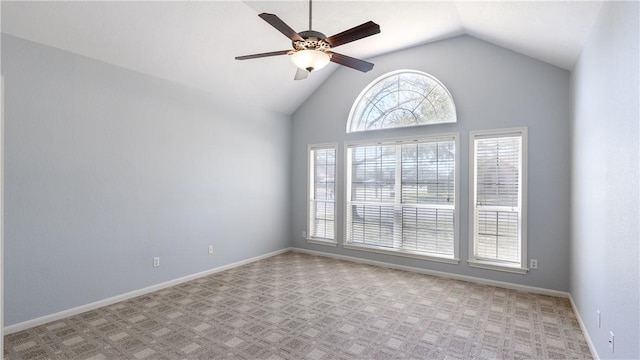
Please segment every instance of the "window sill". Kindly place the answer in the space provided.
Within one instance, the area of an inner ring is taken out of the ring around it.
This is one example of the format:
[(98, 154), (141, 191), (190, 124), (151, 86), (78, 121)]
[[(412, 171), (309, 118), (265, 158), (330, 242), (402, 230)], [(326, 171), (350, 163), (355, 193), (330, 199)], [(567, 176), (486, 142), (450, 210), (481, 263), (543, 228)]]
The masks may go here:
[(306, 241), (309, 243), (322, 245), (336, 247), (337, 245), (337, 241), (333, 240), (324, 240), (311, 238), (307, 238)]
[(485, 261), (475, 260), (469, 260), (468, 263), (470, 267), (472, 267), (493, 270), (521, 274), (526, 274), (529, 269), (516, 266), (510, 266), (502, 264)]
[(455, 258), (451, 258), (441, 257), (430, 255), (426, 255), (419, 253), (409, 251), (405, 250), (392, 250), (385, 248), (373, 246), (350, 244), (345, 244), (342, 246), (347, 249), (366, 251), (385, 254), (393, 255), (403, 257), (415, 258), (418, 259), (451, 264), (458, 264), (460, 260)]

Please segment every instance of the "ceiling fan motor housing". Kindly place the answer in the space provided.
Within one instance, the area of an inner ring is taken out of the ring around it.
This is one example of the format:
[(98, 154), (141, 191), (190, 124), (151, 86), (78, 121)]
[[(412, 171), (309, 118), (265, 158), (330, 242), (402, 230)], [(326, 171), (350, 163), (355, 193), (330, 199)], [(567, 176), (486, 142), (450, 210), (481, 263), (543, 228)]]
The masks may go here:
[(331, 45), (326, 41), (326, 37), (323, 33), (311, 30), (301, 32), (297, 34), (304, 39), (302, 41), (298, 40), (292, 41), (293, 48), (296, 50), (309, 50), (326, 51), (330, 49)]

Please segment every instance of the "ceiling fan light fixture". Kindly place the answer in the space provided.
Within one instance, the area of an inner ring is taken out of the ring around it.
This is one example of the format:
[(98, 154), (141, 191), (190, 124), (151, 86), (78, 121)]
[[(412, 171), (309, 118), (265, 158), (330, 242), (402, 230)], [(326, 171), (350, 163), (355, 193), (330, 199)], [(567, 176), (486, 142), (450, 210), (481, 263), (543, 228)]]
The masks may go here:
[(324, 67), (329, 63), (330, 59), (330, 55), (322, 51), (316, 50), (299, 50), (291, 55), (291, 60), (297, 68), (308, 71), (309, 72), (320, 69)]

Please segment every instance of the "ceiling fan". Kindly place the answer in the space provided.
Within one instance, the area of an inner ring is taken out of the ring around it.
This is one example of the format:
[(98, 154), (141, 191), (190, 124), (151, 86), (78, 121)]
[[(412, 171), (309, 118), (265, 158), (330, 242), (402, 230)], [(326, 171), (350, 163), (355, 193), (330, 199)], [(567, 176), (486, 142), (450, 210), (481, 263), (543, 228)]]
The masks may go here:
[(298, 67), (294, 80), (300, 80), (305, 79), (311, 71), (318, 70), (327, 65), (329, 61), (364, 72), (371, 70), (374, 64), (338, 53), (331, 51), (331, 49), (381, 32), (379, 25), (371, 21), (362, 24), (329, 37), (320, 32), (312, 30), (312, 1), (309, 0), (309, 30), (297, 33), (276, 15), (267, 13), (260, 13), (260, 17), (291, 40), (293, 49), (269, 52), (235, 57), (236, 60), (243, 60), (280, 55), (290, 55), (292, 62)]

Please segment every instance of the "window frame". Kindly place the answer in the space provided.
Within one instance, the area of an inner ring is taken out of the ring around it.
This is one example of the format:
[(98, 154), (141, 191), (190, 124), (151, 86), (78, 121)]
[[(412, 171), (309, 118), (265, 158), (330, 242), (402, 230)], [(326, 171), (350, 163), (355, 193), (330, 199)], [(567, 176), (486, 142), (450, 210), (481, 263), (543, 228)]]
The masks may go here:
[[(389, 72), (382, 75), (370, 82), (360, 93), (354, 102), (350, 110), (346, 126), (346, 134), (392, 129), (397, 129), (417, 127), (432, 125), (449, 124), (457, 123), (457, 111), (454, 99), (449, 90), (439, 79), (432, 75), (423, 71), (408, 69), (402, 69)], [(451, 103), (453, 110), (453, 121), (437, 122), (397, 126), (383, 127), (384, 128), (352, 130), (355, 113), (360, 103), (373, 87), (388, 78), (402, 74), (415, 74), (427, 77), (434, 81), (437, 85), (443, 89), (448, 96), (448, 99)]]
[[(527, 266), (527, 204), (528, 172), (528, 127), (515, 127), (502, 129), (470, 131), (469, 136), (469, 254), (468, 265), (473, 267), (522, 274), (526, 274), (529, 270)], [(477, 139), (486, 139), (519, 136), (521, 137), (520, 181), (519, 184), (520, 192), (519, 205), (519, 221), (520, 225), (519, 229), (520, 245), (520, 264), (516, 265), (505, 262), (478, 258), (476, 254), (476, 221), (475, 217), (476, 207), (476, 159), (475, 148)]]
[[(441, 134), (413, 137), (402, 137), (394, 138), (348, 141), (344, 143), (344, 181), (343, 220), (344, 218), (342, 244), (343, 248), (347, 249), (378, 253), (438, 262), (452, 264), (459, 264), (459, 240), (460, 218), (460, 148), (459, 133), (445, 133)], [(396, 145), (408, 144), (421, 141), (436, 142), (446, 140), (454, 140), (455, 157), (454, 166), (455, 171), (454, 182), (454, 207), (453, 211), (454, 221), (454, 246), (453, 257), (442, 256), (435, 254), (427, 254), (420, 252), (403, 249), (392, 249), (385, 247), (371, 245), (350, 243), (347, 241), (350, 225), (348, 217), (349, 211), (351, 191), (351, 171), (349, 155), (349, 148), (356, 146)]]
[[(338, 143), (327, 143), (309, 144), (307, 151), (307, 228), (305, 240), (309, 243), (332, 246), (336, 247), (338, 243), (337, 238), (337, 209), (336, 192), (338, 177)], [(335, 155), (334, 172), (334, 182), (333, 189), (334, 197), (332, 202), (334, 209), (334, 220), (333, 239), (321, 238), (312, 236), (313, 222), (312, 216), (313, 212), (312, 207), (315, 201), (314, 197), (314, 186), (315, 182), (314, 165), (314, 159), (313, 155), (316, 150), (333, 149)]]

